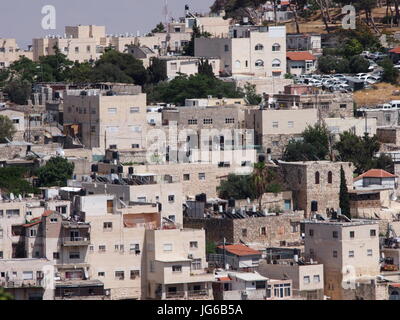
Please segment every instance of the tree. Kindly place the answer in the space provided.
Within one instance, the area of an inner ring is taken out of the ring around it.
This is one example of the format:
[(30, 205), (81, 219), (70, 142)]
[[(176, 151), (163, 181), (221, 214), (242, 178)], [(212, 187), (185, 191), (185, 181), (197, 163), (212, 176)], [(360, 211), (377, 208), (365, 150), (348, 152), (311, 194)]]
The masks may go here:
[(348, 58), (361, 54), (363, 50), (363, 47), (361, 43), (356, 39), (348, 39), (343, 46), (340, 51), (342, 55)]
[(345, 174), (343, 167), (341, 165), (340, 176), (340, 188), (339, 201), (339, 205), (341, 209), (341, 213), (351, 219), (350, 209), (349, 196)]
[(254, 190), (252, 187), (252, 179), (250, 175), (241, 175), (229, 174), (227, 180), (222, 180), (220, 185), (218, 188), (219, 197), (222, 199), (228, 199), (232, 198), (237, 200), (251, 198), (253, 201), (256, 197)]
[(265, 193), (266, 193), (266, 189), (269, 179), (269, 169), (265, 164), (264, 162), (260, 162), (255, 164), (254, 163), (254, 167), (252, 175), (252, 181), (256, 197), (258, 199), (259, 205), (259, 210), (263, 209), (262, 208), (262, 198)]
[(25, 195), (28, 193), (37, 193), (37, 190), (24, 178), (27, 174), (27, 169), (20, 167), (6, 167), (4, 168), (0, 168), (0, 188), (3, 192), (12, 193), (16, 195), (18, 194)]
[(357, 74), (358, 73), (364, 73), (368, 72), (369, 65), (369, 61), (363, 57), (358, 55), (353, 57), (350, 60), (350, 69), (351, 73)]
[(7, 139), (11, 141), (13, 137), (16, 132), (16, 130), (14, 126), (12, 121), (6, 116), (0, 115), (0, 143), (6, 143), (7, 141)]
[(21, 81), (27, 81), (31, 83), (35, 82), (37, 79), (39, 75), (39, 68), (40, 66), (35, 62), (26, 57), (22, 56), (16, 61), (11, 64), (9, 68), (10, 72), (12, 75), (12, 79), (18, 79)]
[(333, 73), (337, 72), (344, 73), (348, 73), (349, 71), (349, 62), (347, 58), (330, 55), (322, 55), (318, 60), (318, 70), (323, 73)]
[(20, 105), (24, 105), (27, 104), (27, 101), (30, 97), (32, 91), (32, 87), (31, 83), (25, 80), (12, 80), (5, 85), (4, 92), (7, 93), (9, 100), (15, 103)]
[(165, 32), (165, 27), (163, 23), (161, 22), (150, 32), (153, 33), (161, 33)]
[(201, 32), (199, 28), (196, 23), (195, 23), (192, 29), (193, 30), (192, 34), (191, 39), (187, 45), (183, 48), (184, 55), (191, 56), (195, 56), (195, 39), (203, 37), (208, 38), (212, 35), (211, 34), (207, 32)]
[(60, 186), (62, 187), (67, 185), (67, 180), (72, 178), (73, 173), (74, 169), (74, 163), (69, 163), (67, 159), (60, 157), (52, 157), (46, 164), (46, 165), (38, 169), (37, 175), (39, 180), (39, 186), (44, 187)]
[(257, 105), (261, 104), (262, 100), (262, 96), (256, 93), (256, 86), (252, 84), (248, 83), (246, 83), (244, 87), (245, 95), (245, 100), (248, 105)]
[(166, 69), (165, 62), (160, 59), (156, 58), (152, 58), (151, 61), (150, 65), (148, 69), (149, 75), (149, 82), (152, 83), (158, 83), (167, 79), (167, 73)]
[(381, 169), (391, 173), (394, 174), (394, 163), (391, 157), (387, 155), (383, 154), (379, 154), (381, 155), (376, 159), (375, 158), (375, 163), (374, 168)]
[(86, 62), (83, 63), (75, 62), (73, 66), (70, 69), (66, 77), (68, 81), (75, 83), (87, 83), (92, 81), (93, 77), (93, 68), (91, 64), (92, 63)]
[(323, 124), (317, 124), (313, 126), (308, 126), (303, 132), (301, 136), (303, 141), (290, 141), (285, 150), (283, 157), (284, 161), (302, 161), (325, 160), (330, 152), (330, 134), (328, 128)]
[(198, 69), (198, 73), (209, 77), (214, 78), (215, 76), (212, 65), (209, 63), (208, 59), (204, 60), (205, 59), (201, 59), (199, 63)]
[(146, 90), (148, 97), (148, 102), (151, 103), (163, 102), (178, 105), (184, 105), (186, 99), (199, 98), (207, 98), (208, 96), (232, 98), (239, 98), (243, 97), (243, 92), (239, 89), (237, 89), (234, 83), (226, 82), (215, 78), (211, 78), (203, 74), (190, 75), (192, 76), (181, 75), (168, 82), (162, 82), (154, 86), (149, 86)]
[(398, 84), (399, 70), (395, 68), (393, 63), (389, 58), (385, 58), (384, 60), (379, 63), (380, 65), (383, 69), (382, 81), (385, 82), (386, 82), (393, 84)]
[(13, 296), (9, 293), (4, 290), (5, 289), (0, 287), (0, 301), (9, 300), (13, 300)]

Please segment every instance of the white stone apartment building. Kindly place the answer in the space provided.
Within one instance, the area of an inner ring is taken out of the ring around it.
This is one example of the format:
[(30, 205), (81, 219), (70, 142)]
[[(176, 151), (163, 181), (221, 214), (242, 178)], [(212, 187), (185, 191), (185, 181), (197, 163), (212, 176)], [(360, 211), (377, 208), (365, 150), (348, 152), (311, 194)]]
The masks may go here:
[(25, 51), (20, 49), (17, 44), (15, 39), (0, 38), (0, 69), (9, 67), (12, 63), (20, 59), (20, 57), (26, 57), (32, 60), (33, 56), (33, 52), (31, 51)]
[(213, 58), (209, 57), (204, 59), (200, 57), (178, 56), (162, 56), (158, 58), (164, 62), (164, 66), (166, 73), (168, 79), (173, 79), (179, 75), (184, 74), (188, 76), (194, 75), (198, 73), (198, 68), (201, 60), (208, 61), (211, 65), (215, 76), (219, 76), (220, 66), (220, 62), (219, 58)]
[(208, 57), (219, 57), (221, 60), (221, 73), (228, 75), (246, 75), (282, 79), (286, 71), (286, 27), (272, 27), (245, 26), (234, 26), (230, 28), (229, 36), (222, 38), (199, 38), (195, 40), (195, 56)]
[(146, 119), (147, 115), (146, 110), (146, 94), (138, 93), (112, 93), (108, 91), (94, 89), (85, 91), (77, 90), (68, 90), (64, 96), (64, 126), (76, 127), (75, 134), (84, 146), (92, 149), (94, 154), (104, 154), (106, 149), (139, 149), (144, 147), (145, 143), (146, 130), (147, 124)]
[(324, 266), (324, 279), (325, 295), (329, 296), (332, 300), (342, 300), (344, 296), (345, 291), (349, 289), (355, 289), (356, 281), (363, 279), (369, 279), (374, 280), (380, 271), (379, 233), (378, 223), (368, 220), (361, 220), (349, 222), (329, 221), (313, 221), (312, 220), (304, 222), (305, 230), (305, 254), (323, 264)]
[(205, 247), (205, 231), (194, 229), (172, 229), (170, 230), (146, 230), (146, 268), (147, 290), (146, 295), (148, 299), (176, 300), (185, 299), (208, 300), (213, 299), (212, 290), (212, 283), (214, 280), (214, 273), (207, 271), (207, 267)]

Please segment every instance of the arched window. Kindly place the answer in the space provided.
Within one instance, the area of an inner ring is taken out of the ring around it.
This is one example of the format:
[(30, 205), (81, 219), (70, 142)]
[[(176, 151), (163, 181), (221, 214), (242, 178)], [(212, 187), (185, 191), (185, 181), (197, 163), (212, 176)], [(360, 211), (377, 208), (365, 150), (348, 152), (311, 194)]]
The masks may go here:
[(257, 44), (255, 47), (255, 51), (260, 51), (264, 50), (264, 46), (261, 44)]
[(235, 63), (235, 67), (239, 69), (240, 67), (241, 69), (241, 62), (238, 60), (236, 60)]
[(261, 60), (257, 60), (255, 63), (255, 66), (258, 67), (264, 67), (264, 61), (260, 59)]
[(332, 173), (330, 170), (328, 173), (328, 183), (331, 184), (332, 184)]
[(274, 59), (272, 62), (272, 67), (280, 67), (281, 65), (281, 61), (278, 59)]
[(281, 51), (281, 47), (280, 44), (276, 43), (274, 45), (273, 43), (272, 50), (273, 52), (277, 52)]
[(315, 174), (315, 184), (319, 184), (320, 182), (320, 173), (317, 171)]

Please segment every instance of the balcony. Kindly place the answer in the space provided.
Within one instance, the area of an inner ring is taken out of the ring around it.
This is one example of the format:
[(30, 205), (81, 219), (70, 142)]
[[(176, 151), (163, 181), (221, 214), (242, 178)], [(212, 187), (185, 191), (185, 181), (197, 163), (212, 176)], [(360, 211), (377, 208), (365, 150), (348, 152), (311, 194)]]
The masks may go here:
[(0, 281), (0, 287), (9, 288), (38, 288), (42, 287), (42, 280), (38, 279), (36, 280), (16, 280)]
[(63, 238), (63, 245), (66, 246), (86, 246), (90, 245), (90, 238), (88, 237), (67, 237)]

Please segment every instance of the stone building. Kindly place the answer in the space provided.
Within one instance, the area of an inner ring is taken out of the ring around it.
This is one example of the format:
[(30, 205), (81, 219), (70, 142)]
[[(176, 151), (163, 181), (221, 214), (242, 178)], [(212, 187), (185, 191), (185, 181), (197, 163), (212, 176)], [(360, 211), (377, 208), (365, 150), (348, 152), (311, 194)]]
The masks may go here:
[(316, 200), (317, 207), (316, 212), (325, 213), (327, 209), (333, 209), (337, 210), (339, 206), (340, 176), (340, 167), (344, 168), (348, 189), (351, 190), (353, 182), (353, 165), (348, 162), (311, 161), (310, 161), (304, 162), (280, 162), (286, 187), (293, 192), (293, 206), (294, 210), (304, 210), (306, 216), (309, 216), (312, 211), (312, 202)]
[(286, 214), (263, 216), (256, 216), (244, 218), (231, 218), (227, 217), (223, 218), (192, 218), (184, 217), (184, 227), (201, 229), (203, 227), (206, 231), (206, 237), (207, 241), (222, 244), (225, 237), (227, 243), (256, 243), (265, 246), (277, 246), (284, 245), (291, 242), (298, 242), (300, 239), (300, 230), (299, 226), (303, 213), (295, 212), (291, 214)]

